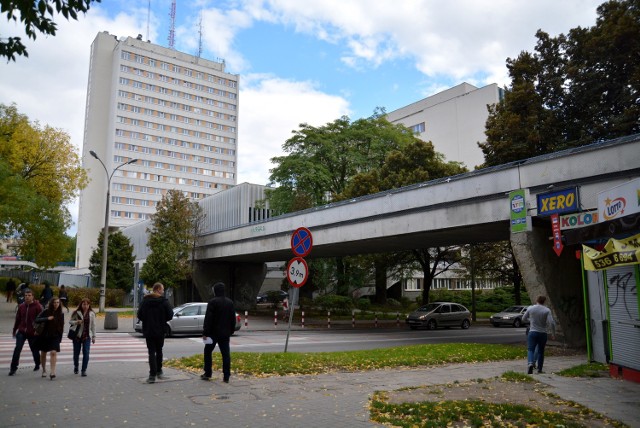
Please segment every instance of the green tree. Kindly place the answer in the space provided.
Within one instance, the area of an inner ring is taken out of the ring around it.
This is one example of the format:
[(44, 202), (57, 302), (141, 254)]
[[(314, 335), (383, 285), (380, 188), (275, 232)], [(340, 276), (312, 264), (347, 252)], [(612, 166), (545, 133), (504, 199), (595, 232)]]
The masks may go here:
[(42, 267), (53, 267), (59, 259), (61, 250), (60, 243), (64, 238), (64, 233), (71, 223), (71, 216), (65, 205), (74, 199), (87, 182), (86, 172), (82, 169), (77, 150), (70, 142), (69, 135), (60, 130), (47, 126), (41, 127), (38, 122), (31, 123), (27, 116), (19, 113), (15, 105), (7, 106), (0, 103), (0, 189), (0, 232), (1, 236), (18, 238), (20, 244), (19, 253), (25, 258), (33, 261)]
[[(277, 157), (270, 159), (276, 166), (270, 170), (270, 184), (276, 187), (266, 193), (270, 207), (278, 213), (290, 212), (321, 205), (338, 200), (350, 182), (356, 175), (382, 166), (388, 153), (394, 150), (401, 150), (415, 140), (413, 133), (404, 126), (392, 124), (386, 120), (383, 109), (376, 109), (371, 117), (354, 121), (345, 116), (318, 128), (304, 123), (283, 146), (286, 156)], [(336, 281), (336, 293), (346, 296), (349, 286), (353, 286), (353, 276), (349, 269), (356, 269), (356, 265), (341, 257), (335, 259), (335, 274), (330, 277)]]
[(640, 64), (640, 0), (611, 0), (598, 7), (598, 16), (595, 26), (588, 28), (578, 27), (570, 30), (568, 34), (552, 37), (540, 30), (536, 33), (537, 41), (534, 53), (523, 52), (515, 59), (507, 59), (507, 65), (511, 81), (501, 102), (489, 108), (489, 115), (486, 125), (487, 142), (479, 144), (485, 156), (485, 166), (497, 165), (559, 150), (640, 132)]
[[(346, 199), (365, 195), (466, 172), (465, 168), (459, 162), (446, 162), (443, 155), (435, 151), (432, 143), (413, 137), (412, 141), (400, 150), (394, 150), (388, 153), (384, 161), (379, 167), (356, 175), (339, 198)], [(370, 260), (375, 270), (376, 296), (376, 301), (383, 304), (386, 300), (386, 281), (389, 274), (415, 269), (417, 263), (424, 276), (423, 301), (428, 304), (429, 294), (434, 277), (449, 269), (459, 258), (459, 251), (457, 247), (417, 248), (408, 253), (390, 254), (379, 254), (371, 256)], [(402, 269), (397, 265), (405, 265)]]
[[(53, 21), (54, 13), (62, 14), (67, 19), (71, 18), (77, 20), (78, 12), (85, 13), (88, 11), (92, 2), (98, 3), (102, 0), (41, 0), (37, 1), (11, 0), (0, 0), (0, 11), (5, 14), (8, 20), (24, 22), (25, 32), (28, 37), (34, 40), (36, 39), (38, 32), (47, 35), (56, 36), (57, 24)], [(9, 60), (16, 60), (15, 55), (23, 55), (29, 57), (26, 48), (23, 44), (20, 37), (8, 37), (6, 40), (0, 37), (0, 56), (5, 57)]]
[(193, 269), (192, 268), (189, 257), (193, 248), (194, 232), (194, 224), (198, 217), (198, 211), (197, 202), (191, 202), (179, 190), (171, 189), (161, 199), (152, 218), (152, 225), (147, 230), (149, 237), (148, 246), (151, 252), (141, 270), (140, 276), (148, 285), (159, 281), (167, 287), (176, 287), (187, 282)]
[[(135, 258), (133, 254), (134, 249), (129, 239), (121, 231), (109, 232), (107, 255), (107, 264), (106, 287), (109, 289), (121, 289), (129, 293), (133, 285), (135, 271), (134, 264)], [(91, 255), (89, 269), (94, 280), (98, 283), (101, 276), (103, 239), (104, 233), (101, 229), (98, 239), (97, 246), (93, 251)]]

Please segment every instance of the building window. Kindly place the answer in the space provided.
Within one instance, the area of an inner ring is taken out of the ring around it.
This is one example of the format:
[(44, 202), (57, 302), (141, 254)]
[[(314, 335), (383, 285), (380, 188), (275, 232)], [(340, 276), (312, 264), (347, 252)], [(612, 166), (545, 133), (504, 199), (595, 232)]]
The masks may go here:
[(425, 132), (426, 127), (425, 126), (425, 122), (423, 122), (416, 125), (411, 126), (411, 128), (410, 128), (415, 134), (419, 134)]

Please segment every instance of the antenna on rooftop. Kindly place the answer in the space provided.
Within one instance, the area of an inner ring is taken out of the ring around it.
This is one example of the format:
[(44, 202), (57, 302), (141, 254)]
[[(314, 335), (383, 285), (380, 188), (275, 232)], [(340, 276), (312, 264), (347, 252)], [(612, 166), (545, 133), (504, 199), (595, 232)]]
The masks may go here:
[(172, 0), (170, 13), (169, 15), (171, 19), (170, 20), (170, 27), (168, 39), (169, 43), (169, 48), (171, 49), (175, 49), (175, 28), (176, 6), (176, 0)]
[(148, 0), (147, 22), (146, 40), (149, 41), (150, 39), (149, 32), (150, 32), (149, 28), (150, 24), (150, 14), (151, 4), (151, 0)]
[(200, 58), (202, 53), (202, 40), (203, 36), (202, 17), (202, 11), (201, 11), (199, 19), (199, 38), (198, 49), (197, 58)]

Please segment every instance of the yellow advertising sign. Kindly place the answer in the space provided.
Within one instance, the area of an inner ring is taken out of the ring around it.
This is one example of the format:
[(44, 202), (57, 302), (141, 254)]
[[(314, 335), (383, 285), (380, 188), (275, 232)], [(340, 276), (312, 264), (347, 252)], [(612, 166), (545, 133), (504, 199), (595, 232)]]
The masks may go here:
[(601, 252), (587, 246), (583, 245), (584, 263), (585, 269), (594, 271), (611, 268), (617, 266), (631, 265), (640, 263), (640, 234), (620, 240), (611, 238), (607, 243)]

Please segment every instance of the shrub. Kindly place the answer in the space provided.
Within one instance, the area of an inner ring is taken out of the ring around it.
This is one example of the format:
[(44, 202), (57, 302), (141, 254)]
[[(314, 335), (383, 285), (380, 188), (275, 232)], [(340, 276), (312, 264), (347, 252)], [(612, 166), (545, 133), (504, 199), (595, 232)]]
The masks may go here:
[(360, 298), (355, 301), (355, 307), (358, 309), (362, 311), (368, 311), (371, 307), (371, 301), (367, 298)]
[(351, 298), (345, 296), (331, 295), (330, 294), (317, 297), (313, 301), (314, 306), (325, 311), (329, 311), (333, 312), (337, 314), (350, 314), (354, 306), (353, 301)]
[(387, 305), (393, 307), (393, 308), (397, 308), (402, 307), (402, 304), (397, 300), (392, 298), (388, 298), (390, 299), (387, 299)]

